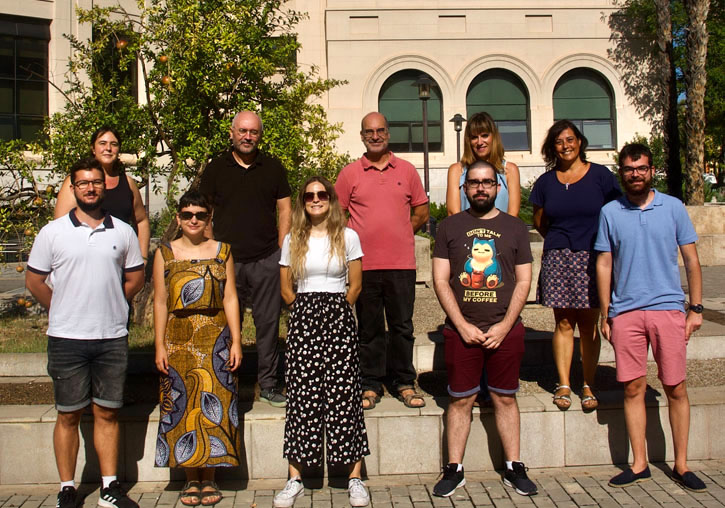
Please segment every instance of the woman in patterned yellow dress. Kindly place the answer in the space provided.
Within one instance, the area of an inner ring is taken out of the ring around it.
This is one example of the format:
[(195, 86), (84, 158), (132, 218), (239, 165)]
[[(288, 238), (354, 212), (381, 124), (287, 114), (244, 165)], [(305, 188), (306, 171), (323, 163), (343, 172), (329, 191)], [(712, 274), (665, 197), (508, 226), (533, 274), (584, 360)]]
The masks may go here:
[(181, 503), (188, 506), (212, 506), (222, 499), (214, 479), (215, 468), (239, 466), (240, 434), (238, 413), (236, 378), (233, 373), (240, 365), (242, 356), (239, 311), (234, 276), (234, 265), (229, 245), (205, 238), (204, 231), (211, 219), (211, 207), (207, 199), (195, 190), (181, 197), (176, 218), (181, 230), (181, 237), (159, 247), (153, 266), (156, 365), (161, 374), (160, 420), (156, 448), (156, 467), (184, 467), (187, 481), (180, 497)]

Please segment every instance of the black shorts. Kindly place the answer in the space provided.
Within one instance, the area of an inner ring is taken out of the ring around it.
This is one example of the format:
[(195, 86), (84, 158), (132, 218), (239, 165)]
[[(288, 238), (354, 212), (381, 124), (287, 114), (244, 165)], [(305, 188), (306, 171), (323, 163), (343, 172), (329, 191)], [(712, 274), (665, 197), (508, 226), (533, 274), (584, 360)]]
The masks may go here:
[(123, 407), (123, 393), (126, 375), (128, 358), (128, 336), (114, 339), (85, 340), (60, 338), (49, 336), (47, 349), (48, 357), (48, 373), (53, 380), (56, 409), (61, 412), (72, 412), (84, 408), (92, 402), (100, 406), (113, 409)]

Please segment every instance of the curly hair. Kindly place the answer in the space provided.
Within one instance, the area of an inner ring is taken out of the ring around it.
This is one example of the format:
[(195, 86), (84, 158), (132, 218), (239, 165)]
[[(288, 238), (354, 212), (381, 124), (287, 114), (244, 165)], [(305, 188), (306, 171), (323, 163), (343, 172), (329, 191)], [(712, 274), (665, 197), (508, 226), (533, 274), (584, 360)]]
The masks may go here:
[(504, 148), (499, 131), (492, 116), (486, 112), (479, 112), (471, 116), (468, 120), (466, 124), (464, 135), (465, 140), (463, 154), (460, 161), (462, 165), (468, 167), (478, 159), (471, 148), (470, 137), (485, 133), (489, 133), (491, 137), (489, 142), (490, 148), (490, 152), (488, 158), (485, 162), (490, 163), (499, 173), (503, 173), (505, 168), (503, 168)]
[(325, 178), (321, 176), (312, 176), (301, 186), (294, 204), (292, 215), (292, 222), (290, 232), (290, 270), (293, 281), (299, 281), (305, 277), (305, 269), (311, 226), (311, 222), (305, 209), (304, 194), (307, 188), (311, 183), (318, 182), (323, 185), (329, 196), (329, 210), (327, 216), (327, 231), (330, 247), (328, 262), (334, 257), (340, 260), (341, 264), (346, 265), (345, 244), (345, 237), (346, 217), (341, 207), (333, 185)]

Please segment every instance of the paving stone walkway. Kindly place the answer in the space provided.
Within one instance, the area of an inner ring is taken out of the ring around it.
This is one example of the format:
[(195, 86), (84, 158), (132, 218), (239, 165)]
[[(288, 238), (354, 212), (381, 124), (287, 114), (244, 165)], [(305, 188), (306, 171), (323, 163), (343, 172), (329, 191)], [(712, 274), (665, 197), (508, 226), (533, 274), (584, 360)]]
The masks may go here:
[[(691, 462), (691, 467), (698, 472), (708, 486), (708, 492), (694, 493), (684, 490), (671, 481), (665, 471), (669, 472), (669, 467), (662, 465), (651, 466), (653, 479), (625, 489), (608, 487), (608, 479), (620, 470), (612, 466), (557, 469), (540, 469), (529, 471), (529, 475), (538, 485), (540, 494), (530, 497), (522, 497), (503, 485), (497, 472), (466, 474), (467, 484), (448, 499), (431, 496), (432, 487), (436, 480), (435, 475), (402, 475), (369, 478), (366, 483), (371, 493), (371, 508), (444, 508), (509, 507), (525, 506), (532, 507), (636, 507), (721, 507), (725, 506), (725, 461)], [(282, 488), (284, 482), (279, 480), (254, 480), (243, 486), (222, 483), (224, 498), (217, 508), (270, 508), (275, 491)], [(1, 485), (0, 490), (0, 508), (43, 508), (55, 506), (57, 485)], [(176, 502), (181, 483), (140, 482), (130, 486), (130, 494), (142, 508), (171, 508), (182, 505)], [(345, 487), (339, 484), (335, 487), (317, 485), (296, 502), (296, 508), (345, 508), (349, 506)], [(86, 496), (84, 506), (93, 507), (98, 499), (98, 485), (82, 485), (79, 490)]]

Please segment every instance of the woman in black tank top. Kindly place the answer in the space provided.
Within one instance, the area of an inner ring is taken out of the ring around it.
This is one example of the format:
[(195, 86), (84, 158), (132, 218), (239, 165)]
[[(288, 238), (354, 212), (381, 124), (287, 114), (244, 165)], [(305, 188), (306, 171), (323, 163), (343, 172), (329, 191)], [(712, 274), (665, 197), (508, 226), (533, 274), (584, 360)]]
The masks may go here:
[[(108, 213), (132, 226), (137, 234), (143, 258), (147, 262), (150, 234), (150, 226), (139, 190), (134, 181), (126, 174), (123, 166), (119, 159), (120, 147), (120, 137), (117, 131), (110, 127), (101, 127), (92, 134), (90, 142), (92, 155), (100, 161), (105, 173), (106, 195), (102, 206)], [(70, 180), (68, 176), (63, 183), (59, 192), (54, 215), (58, 218), (68, 213), (76, 204), (70, 184)]]

